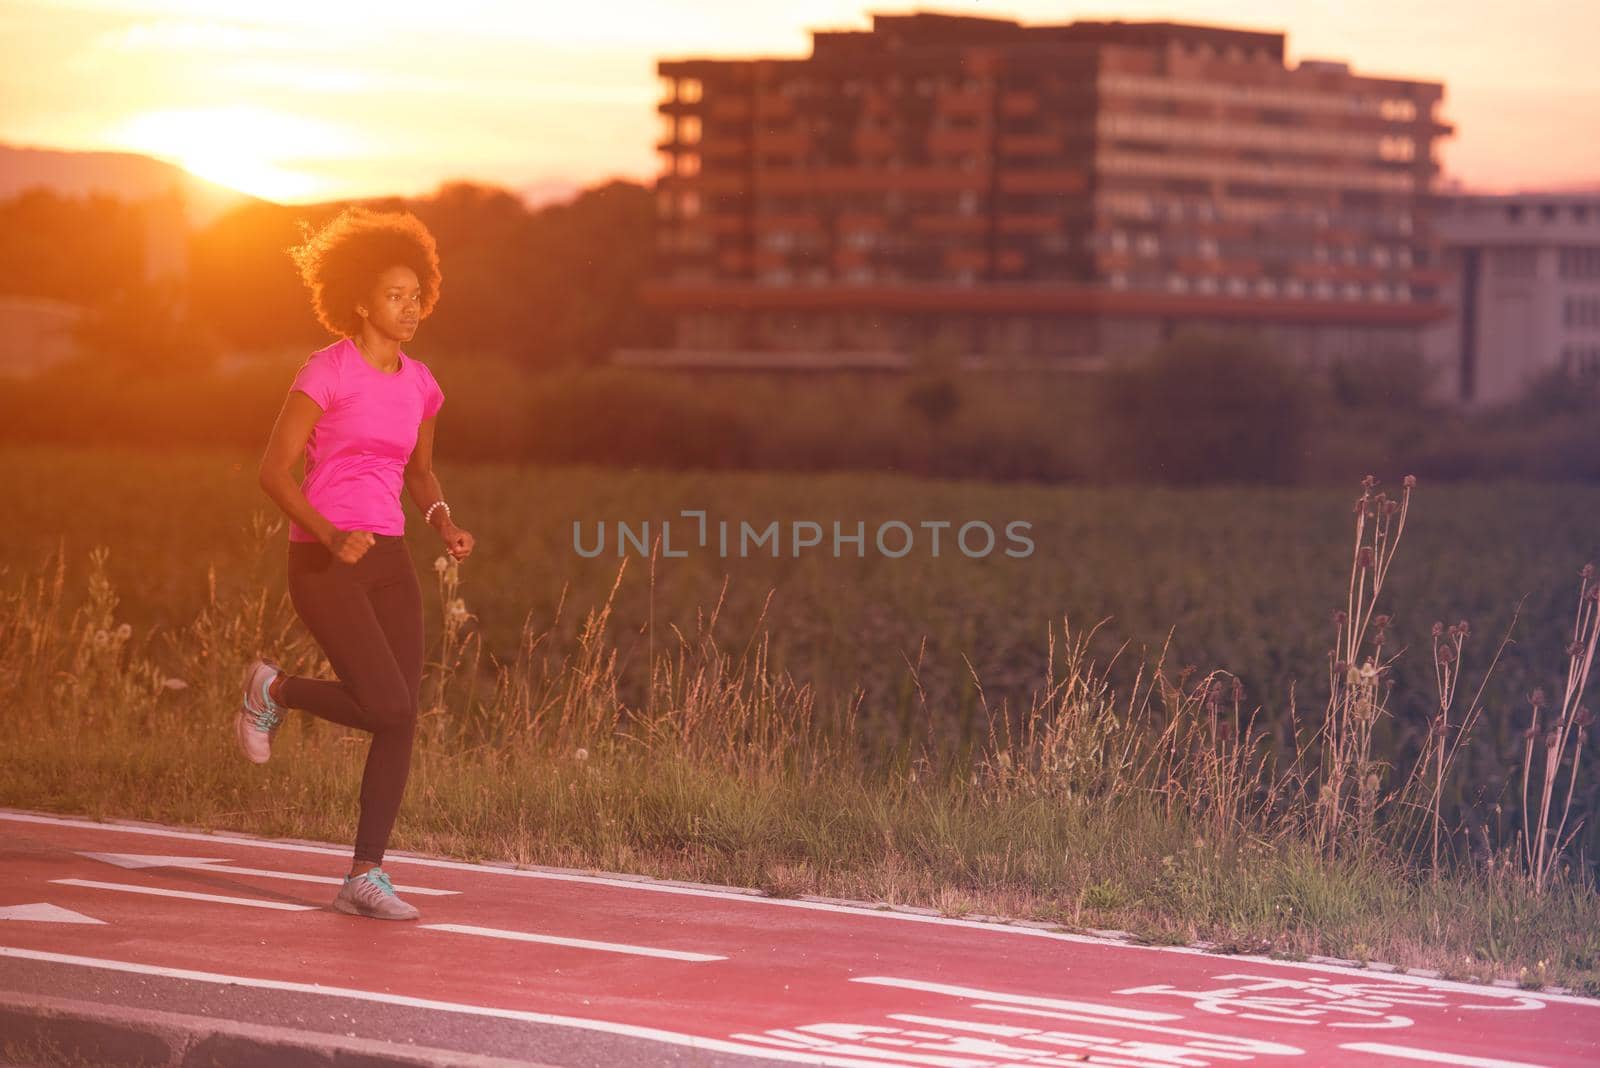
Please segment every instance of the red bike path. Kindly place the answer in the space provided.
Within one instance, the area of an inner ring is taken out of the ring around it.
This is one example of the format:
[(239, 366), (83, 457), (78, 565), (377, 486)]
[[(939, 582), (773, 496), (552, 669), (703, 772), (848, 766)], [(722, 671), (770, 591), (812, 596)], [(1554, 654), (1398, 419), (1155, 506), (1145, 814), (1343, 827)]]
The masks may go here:
[(1207, 1068), (1212, 1065), (1441, 1064), (1504, 1068), (1600, 1065), (1600, 1001), (1332, 966), (1150, 947), (1042, 929), (544, 869), (479, 865), (391, 853), (383, 864), (401, 893), (423, 911), (419, 922), (386, 922), (342, 915), (328, 908), (349, 858), (346, 848), (0, 810), (0, 978), (10, 962), (32, 961), (526, 1022), (660, 1043), (678, 1058), (690, 1051), (808, 1064), (916, 1068), (1038, 1068), (1090, 1064), (1137, 1068)]

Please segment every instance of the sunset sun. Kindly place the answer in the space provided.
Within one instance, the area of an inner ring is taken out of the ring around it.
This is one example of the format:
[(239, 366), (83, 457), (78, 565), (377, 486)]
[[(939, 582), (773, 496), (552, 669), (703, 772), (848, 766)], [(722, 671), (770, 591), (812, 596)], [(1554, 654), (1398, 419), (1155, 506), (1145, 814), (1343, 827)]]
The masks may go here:
[(136, 115), (109, 134), (108, 141), (124, 149), (168, 159), (196, 176), (269, 200), (285, 201), (315, 196), (327, 185), (327, 180), (309, 168), (301, 169), (308, 163), (345, 155), (352, 149), (351, 138), (329, 124), (253, 105), (152, 111)]

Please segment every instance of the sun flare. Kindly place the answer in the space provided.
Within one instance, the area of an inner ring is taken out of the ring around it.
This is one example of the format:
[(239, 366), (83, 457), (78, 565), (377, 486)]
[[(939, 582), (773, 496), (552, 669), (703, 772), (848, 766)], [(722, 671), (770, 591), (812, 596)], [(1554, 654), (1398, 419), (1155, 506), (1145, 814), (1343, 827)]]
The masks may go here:
[(284, 201), (312, 197), (329, 184), (325, 178), (293, 166), (297, 161), (324, 160), (348, 155), (353, 148), (350, 138), (328, 124), (265, 108), (248, 106), (150, 111), (133, 117), (108, 135), (110, 143), (128, 150), (168, 159), (196, 176), (266, 199)]

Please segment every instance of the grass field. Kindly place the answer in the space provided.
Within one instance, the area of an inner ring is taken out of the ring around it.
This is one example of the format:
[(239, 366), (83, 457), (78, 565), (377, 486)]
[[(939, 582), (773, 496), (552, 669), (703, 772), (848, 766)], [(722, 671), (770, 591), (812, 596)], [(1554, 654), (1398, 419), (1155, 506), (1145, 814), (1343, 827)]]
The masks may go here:
[[(1318, 952), (1583, 987), (1600, 983), (1600, 909), (1590, 884), (1572, 880), (1537, 898), (1505, 871), (1530, 689), (1560, 690), (1581, 564), (1597, 556), (1596, 488), (1515, 485), (1420, 487), (1380, 611), (1393, 613), (1394, 690), (1374, 748), (1404, 764), (1431, 699), (1431, 623), (1473, 621), (1463, 661), (1470, 690), (1522, 606), (1444, 804), (1454, 827), (1448, 871), (1422, 878), (1378, 835), (1330, 858), (1307, 839), (1293, 802), (1272, 809), (1251, 800), (1264, 781), (1249, 769), (1223, 768), (1192, 689), (1151, 685), (1158, 659), (1172, 681), (1186, 665), (1243, 679), (1245, 712), (1260, 705), (1261, 751), (1293, 751), (1290, 696), (1302, 718), (1327, 700), (1327, 655), (1349, 574), (1352, 491), (1090, 489), (927, 481), (883, 475), (678, 474), (444, 463), (440, 475), (457, 517), (479, 540), (453, 587), (434, 574), (434, 536), (411, 517), (413, 555), (424, 581), (432, 655), (420, 750), (393, 846), (760, 885), (774, 893), (825, 892), (1131, 929), (1162, 939), (1202, 938), (1293, 955)], [(5, 741), (0, 803), (341, 839), (351, 832), (362, 738), (305, 717), (295, 720), (266, 769), (245, 767), (222, 729), (244, 659), (261, 649), (313, 673), (320, 660), (284, 597), (284, 532), (254, 481), (254, 456), (226, 452), (117, 455), (102, 451), (6, 447), (2, 454), (24, 514), (0, 533), (6, 613), (0, 653)], [(1030, 557), (930, 555), (923, 543), (902, 559), (846, 557), (730, 558), (693, 548), (685, 559), (580, 558), (571, 525), (673, 519), (677, 545), (683, 508), (736, 523), (943, 521), (1030, 522)], [(50, 612), (57, 547), (65, 548), (61, 606)], [(1577, 812), (1595, 804), (1580, 777)], [(1595, 854), (1592, 828), (1573, 847)]]

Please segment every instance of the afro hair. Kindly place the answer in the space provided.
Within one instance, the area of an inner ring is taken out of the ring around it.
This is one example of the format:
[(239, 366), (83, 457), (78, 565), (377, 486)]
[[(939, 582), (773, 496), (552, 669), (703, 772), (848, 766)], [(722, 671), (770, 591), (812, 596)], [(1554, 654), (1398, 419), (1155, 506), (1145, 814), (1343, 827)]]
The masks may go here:
[(367, 299), (380, 274), (396, 265), (409, 267), (416, 273), (421, 291), (420, 314), (426, 318), (437, 302), (441, 276), (435, 240), (424, 224), (409, 212), (380, 212), (349, 206), (313, 235), (308, 224), (301, 221), (303, 243), (288, 249), (303, 282), (311, 290), (314, 309), (320, 323), (337, 336), (353, 336), (360, 332), (361, 321), (355, 306)]

